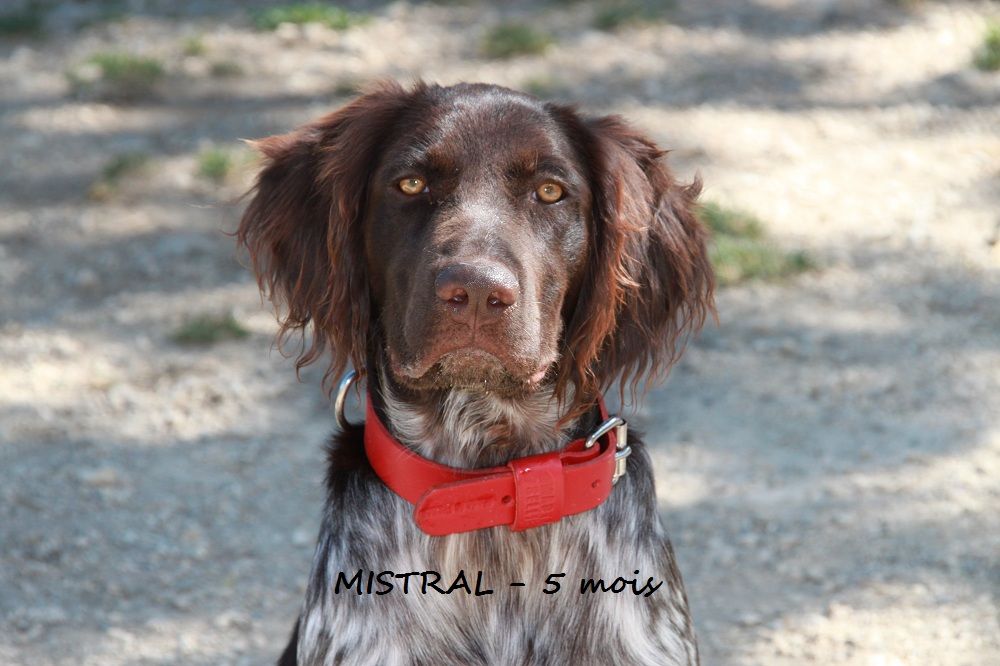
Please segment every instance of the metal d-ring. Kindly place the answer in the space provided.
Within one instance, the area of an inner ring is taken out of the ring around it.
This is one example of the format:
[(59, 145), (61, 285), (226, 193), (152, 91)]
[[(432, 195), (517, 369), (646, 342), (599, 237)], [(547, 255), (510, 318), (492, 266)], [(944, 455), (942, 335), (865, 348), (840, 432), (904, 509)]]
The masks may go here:
[(612, 416), (601, 424), (597, 428), (587, 439), (584, 444), (584, 448), (590, 448), (605, 434), (614, 429), (616, 434), (615, 468), (611, 479), (612, 485), (616, 484), (626, 472), (627, 460), (632, 451), (627, 441), (627, 422), (619, 416)]
[(334, 413), (336, 421), (341, 430), (346, 430), (353, 425), (347, 419), (345, 413), (345, 406), (348, 392), (353, 385), (359, 380), (360, 376), (356, 370), (351, 370), (343, 376), (338, 385), (334, 403)]
[(597, 441), (601, 437), (613, 429), (621, 427), (626, 425), (625, 420), (618, 416), (611, 416), (597, 427), (588, 437), (585, 442), (584, 448), (591, 448)]

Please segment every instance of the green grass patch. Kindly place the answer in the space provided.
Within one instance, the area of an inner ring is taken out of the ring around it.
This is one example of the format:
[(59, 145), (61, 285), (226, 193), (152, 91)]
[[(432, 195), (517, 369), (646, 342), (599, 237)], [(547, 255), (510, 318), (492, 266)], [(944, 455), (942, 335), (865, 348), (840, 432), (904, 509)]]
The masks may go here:
[(626, 25), (647, 23), (666, 19), (666, 13), (675, 7), (673, 0), (612, 0), (599, 6), (593, 21), (593, 27), (603, 31), (614, 31)]
[(274, 30), (284, 23), (298, 24), (317, 23), (336, 30), (345, 30), (363, 23), (369, 19), (366, 15), (353, 12), (332, 4), (320, 3), (297, 3), (274, 7), (255, 12), (252, 17), (254, 25), (261, 30)]
[(640, 22), (645, 16), (645, 9), (637, 4), (629, 2), (621, 2), (600, 8), (595, 15), (593, 22), (594, 27), (603, 31), (613, 31), (626, 24)]
[(815, 268), (814, 263), (806, 253), (800, 251), (787, 252), (767, 241), (745, 239), (728, 236), (720, 236), (715, 238), (709, 253), (719, 284), (725, 286), (752, 280), (773, 280), (785, 278)]
[(235, 167), (235, 161), (231, 150), (217, 147), (210, 147), (201, 151), (198, 156), (197, 171), (199, 176), (216, 183), (223, 183)]
[(113, 101), (133, 101), (151, 96), (155, 93), (157, 85), (165, 78), (166, 70), (164, 66), (158, 59), (121, 52), (106, 52), (93, 55), (80, 66), (66, 74), (75, 92)]
[(9, 12), (0, 10), (0, 36), (17, 37), (31, 37), (39, 35), (43, 31), (45, 18), (44, 9), (37, 3), (31, 2), (20, 10)]
[(102, 179), (110, 181), (117, 181), (126, 175), (137, 171), (149, 162), (149, 154), (142, 152), (127, 152), (112, 157), (102, 170)]
[(522, 90), (530, 94), (540, 98), (544, 98), (551, 97), (559, 91), (559, 86), (556, 80), (550, 76), (533, 76), (524, 80), (521, 85)]
[(509, 58), (520, 55), (542, 54), (553, 42), (552, 38), (544, 33), (526, 24), (520, 23), (503, 23), (496, 26), (485, 35), (481, 47), (482, 54), (491, 58)]
[(208, 49), (203, 37), (199, 35), (186, 37), (182, 43), (182, 53), (186, 56), (196, 57), (205, 55), (207, 53)]
[(95, 201), (105, 201), (109, 199), (115, 194), (122, 179), (141, 170), (150, 161), (149, 153), (134, 151), (119, 154), (111, 157), (102, 169), (100, 178), (93, 183), (88, 191), (88, 198)]
[(763, 223), (755, 216), (747, 212), (722, 206), (714, 202), (707, 202), (701, 205), (701, 219), (715, 235), (722, 235), (733, 236), (755, 240), (763, 239), (765, 233)]
[(359, 94), (365, 82), (352, 78), (344, 78), (344, 79), (337, 80), (332, 89), (332, 93), (337, 96), (351, 96)]
[(926, 0), (887, 0), (888, 4), (892, 5), (902, 10), (914, 10), (926, 4)]
[(700, 217), (713, 233), (709, 251), (719, 285), (730, 285), (752, 280), (776, 280), (786, 278), (815, 268), (816, 264), (806, 252), (784, 250), (767, 237), (764, 225), (757, 217), (747, 212), (728, 208), (712, 202), (702, 204)]
[(87, 62), (97, 66), (106, 80), (125, 85), (145, 86), (155, 82), (164, 76), (165, 68), (159, 60), (149, 57), (137, 56), (125, 53), (101, 53), (91, 57)]
[(243, 339), (249, 336), (249, 331), (237, 321), (231, 313), (221, 315), (199, 315), (188, 320), (172, 333), (170, 337), (175, 343), (183, 345), (208, 345), (227, 340)]
[(975, 52), (973, 61), (975, 66), (979, 69), (985, 71), (1000, 71), (1000, 23), (994, 22), (988, 26), (981, 45)]
[(244, 70), (241, 64), (234, 60), (220, 60), (211, 63), (209, 70), (211, 76), (217, 78), (234, 78), (243, 76)]

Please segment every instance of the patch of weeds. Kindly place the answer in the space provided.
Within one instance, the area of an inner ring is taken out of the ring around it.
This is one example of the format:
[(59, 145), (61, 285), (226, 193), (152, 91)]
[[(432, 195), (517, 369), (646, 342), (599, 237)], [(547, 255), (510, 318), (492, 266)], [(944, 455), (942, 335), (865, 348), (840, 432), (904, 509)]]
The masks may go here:
[(544, 98), (551, 97), (559, 91), (559, 87), (555, 80), (550, 76), (533, 76), (523, 81), (521, 88), (526, 92), (540, 98)]
[(203, 149), (198, 156), (198, 166), (197, 171), (199, 176), (218, 184), (224, 182), (234, 168), (234, 159), (231, 151), (223, 148), (215, 147)]
[(208, 345), (227, 340), (244, 339), (251, 333), (230, 313), (222, 315), (199, 315), (188, 320), (172, 333), (170, 337), (175, 343), (183, 345)]
[(114, 101), (132, 101), (153, 96), (157, 86), (167, 73), (164, 66), (158, 59), (119, 52), (106, 52), (96, 54), (87, 59), (82, 65), (70, 71), (67, 75), (74, 92)]
[(674, 3), (670, 1), (630, 0), (612, 0), (599, 8), (593, 20), (593, 27), (603, 31), (614, 31), (627, 24), (647, 23), (665, 19), (665, 13), (674, 8)]
[(715, 203), (710, 202), (702, 205), (700, 216), (702, 220), (710, 229), (713, 235), (710, 247), (710, 258), (720, 285), (731, 285), (750, 280), (775, 280), (785, 278), (815, 268), (817, 263), (806, 253), (801, 251), (785, 251), (768, 238), (763, 223), (756, 217), (744, 211), (727, 208)]
[(182, 43), (182, 53), (186, 56), (194, 57), (206, 55), (208, 49), (203, 37), (199, 35), (186, 37)]
[(628, 23), (636, 22), (644, 17), (644, 11), (642, 7), (632, 3), (625, 2), (623, 3), (616, 3), (599, 9), (594, 18), (593, 22), (593, 26), (598, 29), (604, 31), (613, 31)]
[(485, 35), (481, 48), (483, 55), (492, 58), (509, 58), (520, 55), (541, 54), (553, 43), (553, 39), (548, 35), (526, 24), (509, 22), (499, 24), (493, 28)]
[(1000, 71), (1000, 23), (994, 22), (988, 26), (982, 43), (975, 53), (973, 62), (976, 67), (983, 71)]
[(363, 85), (361, 81), (349, 78), (345, 78), (337, 81), (333, 86), (332, 93), (336, 96), (352, 96), (359, 93)]
[(19, 37), (33, 37), (38, 35), (43, 31), (45, 16), (44, 9), (39, 3), (31, 2), (19, 10), (0, 13), (0, 36)]
[(702, 220), (714, 234), (733, 236), (755, 240), (761, 240), (765, 234), (763, 223), (755, 216), (744, 211), (724, 207), (714, 202), (707, 202), (701, 205), (700, 216)]
[(92, 184), (88, 192), (88, 198), (95, 201), (105, 201), (111, 198), (116, 191), (121, 180), (130, 174), (136, 173), (144, 167), (149, 161), (149, 154), (142, 152), (126, 152), (114, 156), (104, 165), (100, 178)]
[(255, 26), (261, 30), (274, 30), (284, 23), (298, 24), (317, 23), (336, 30), (345, 30), (365, 22), (368, 17), (331, 4), (321, 3), (296, 3), (265, 9), (254, 13), (252, 18)]
[(102, 175), (103, 179), (111, 181), (117, 181), (128, 174), (137, 171), (149, 161), (149, 154), (142, 152), (128, 152), (114, 156), (105, 166), (102, 171)]
[(725, 286), (756, 279), (774, 280), (788, 277), (814, 268), (815, 264), (807, 254), (801, 251), (787, 252), (766, 241), (744, 239), (728, 236), (719, 236), (714, 239), (714, 243), (710, 251), (710, 256), (719, 284)]
[(209, 71), (212, 77), (221, 78), (233, 78), (242, 76), (245, 72), (242, 66), (239, 62), (232, 60), (222, 60), (211, 63)]

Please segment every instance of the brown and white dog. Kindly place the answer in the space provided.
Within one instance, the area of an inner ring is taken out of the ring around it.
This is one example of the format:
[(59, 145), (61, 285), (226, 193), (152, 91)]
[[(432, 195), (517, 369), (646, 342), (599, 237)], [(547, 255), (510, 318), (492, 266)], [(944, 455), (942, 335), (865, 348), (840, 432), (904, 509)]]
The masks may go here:
[[(404, 468), (414, 455), (456, 468), (479, 469), (562, 449), (598, 426), (600, 394), (614, 384), (635, 389), (664, 373), (712, 308), (713, 278), (695, 208), (701, 183), (681, 187), (660, 160), (664, 153), (618, 117), (585, 118), (574, 110), (493, 85), (413, 86), (383, 83), (342, 108), (292, 132), (257, 142), (266, 160), (238, 232), (262, 284), (281, 310), (282, 334), (311, 330), (297, 366), (329, 357), (328, 378), (339, 376), (350, 364), (366, 375), (371, 411), (406, 454), (391, 463)], [(699, 660), (685, 593), (669, 541), (659, 525), (650, 460), (633, 432), (626, 472), (612, 488), (609, 478), (593, 481), (610, 492), (597, 507), (519, 532), (503, 525), (430, 537), (416, 523), (413, 505), (384, 483), (365, 454), (365, 426), (349, 426), (337, 435), (329, 447), (328, 494), (306, 598), (281, 664), (695, 664)]]

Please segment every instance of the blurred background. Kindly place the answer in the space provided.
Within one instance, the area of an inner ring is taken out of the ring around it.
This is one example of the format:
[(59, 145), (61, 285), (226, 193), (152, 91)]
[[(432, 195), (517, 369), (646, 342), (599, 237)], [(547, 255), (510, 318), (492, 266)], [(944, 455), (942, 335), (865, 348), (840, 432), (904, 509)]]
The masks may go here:
[(415, 2), (280, 5), (266, 2), (3, 0), (0, 4), (0, 663), (7, 665), (267, 664), (280, 652), (301, 600), (320, 514), (323, 442), (334, 425), (314, 368), (297, 383), (291, 362), (272, 349), (275, 320), (225, 233), (234, 230), (256, 161), (240, 140), (281, 132), (343, 103), (372, 78), (491, 81), (555, 100), (575, 100), (591, 113), (622, 113), (671, 151), (669, 161), (685, 181), (699, 171), (706, 182), (704, 218), (714, 228), (720, 325), (708, 327), (662, 386), (631, 419), (648, 431), (657, 471), (660, 506), (684, 573), (706, 665), (860, 664), (867, 666), (1000, 664), (1000, 22), (1000, 4), (906, 0)]

